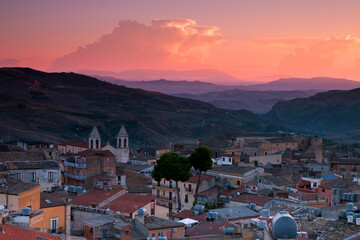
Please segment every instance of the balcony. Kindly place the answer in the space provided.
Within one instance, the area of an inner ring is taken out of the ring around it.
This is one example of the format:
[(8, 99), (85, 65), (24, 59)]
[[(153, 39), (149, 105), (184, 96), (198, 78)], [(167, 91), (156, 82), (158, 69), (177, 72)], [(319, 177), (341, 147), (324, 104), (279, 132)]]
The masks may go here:
[(65, 161), (64, 160), (64, 165), (65, 165), (77, 168), (86, 168), (86, 163), (76, 163)]
[(176, 202), (176, 197), (170, 197), (165, 195), (161, 195), (153, 194), (153, 196), (160, 200), (170, 201), (172, 202)]
[(64, 176), (75, 179), (80, 180), (84, 180), (86, 179), (86, 175), (76, 175), (65, 172), (64, 171)]

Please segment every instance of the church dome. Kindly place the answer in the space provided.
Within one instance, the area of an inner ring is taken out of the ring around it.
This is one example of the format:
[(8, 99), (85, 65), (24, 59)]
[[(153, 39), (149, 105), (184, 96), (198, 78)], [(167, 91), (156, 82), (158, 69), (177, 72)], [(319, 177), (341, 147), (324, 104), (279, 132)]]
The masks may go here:
[(272, 222), (272, 233), (274, 238), (277, 239), (296, 239), (297, 235), (297, 225), (295, 221), (291, 215), (287, 212), (286, 211), (282, 211), (273, 217)]

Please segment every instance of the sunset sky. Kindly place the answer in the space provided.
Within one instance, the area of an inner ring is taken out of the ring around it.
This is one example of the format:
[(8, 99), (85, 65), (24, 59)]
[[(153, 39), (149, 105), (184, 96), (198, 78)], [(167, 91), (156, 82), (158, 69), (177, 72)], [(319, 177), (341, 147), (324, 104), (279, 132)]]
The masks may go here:
[(118, 72), (133, 69), (170, 69), (177, 70), (214, 69), (223, 71), (241, 80), (271, 81), (281, 77), (310, 77), (323, 76), (347, 78), (360, 81), (360, 0), (335, 1), (329, 0), (305, 1), (250, 1), (237, 0), (229, 1), (194, 0), (184, 1), (151, 1), (147, 0), (137, 1), (95, 1), (91, 0), (75, 1), (66, 0), (56, 1), (14, 0), (8, 1), (0, 0), (0, 66), (25, 66), (46, 71), (78, 71), (84, 69), (104, 70)]

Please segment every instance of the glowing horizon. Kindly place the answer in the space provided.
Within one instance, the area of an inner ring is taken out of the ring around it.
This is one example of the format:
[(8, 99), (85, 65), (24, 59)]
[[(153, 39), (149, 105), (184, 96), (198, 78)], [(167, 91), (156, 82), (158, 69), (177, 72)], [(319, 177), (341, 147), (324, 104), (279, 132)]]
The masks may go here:
[(280, 0), (251, 2), (243, 1), (207, 1), (205, 6), (201, 1), (168, 2), (163, 0), (153, 1), (109, 1), (101, 4), (96, 1), (63, 1), (59, 2), (37, 1), (16, 1), (0, 1), (0, 27), (2, 35), (0, 42), (0, 66), (23, 66), (45, 71), (78, 71), (84, 69), (118, 72), (137, 69), (166, 70), (170, 69), (176, 71), (206, 69), (214, 69), (230, 75), (240, 80), (253, 81), (269, 81), (284, 77), (334, 77), (360, 81), (360, 1), (350, 0), (343, 3), (336, 1), (297, 2)]

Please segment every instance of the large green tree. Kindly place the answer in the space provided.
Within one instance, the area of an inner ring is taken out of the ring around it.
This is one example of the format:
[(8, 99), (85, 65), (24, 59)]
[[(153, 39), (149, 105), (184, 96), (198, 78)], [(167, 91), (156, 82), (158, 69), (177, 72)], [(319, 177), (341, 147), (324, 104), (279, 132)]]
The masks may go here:
[(176, 187), (177, 196), (178, 210), (181, 210), (181, 204), (180, 191), (178, 183), (179, 181), (184, 182), (188, 180), (191, 176), (190, 172), (191, 168), (191, 164), (189, 160), (184, 157), (180, 157), (178, 154), (170, 152), (171, 153), (166, 153), (162, 155), (155, 165), (152, 173), (151, 173), (153, 180), (160, 182), (163, 178), (168, 181), (172, 180), (175, 181)]
[(197, 183), (194, 198), (196, 202), (197, 200), (198, 194), (201, 176), (202, 172), (206, 172), (208, 170), (212, 168), (213, 164), (211, 157), (211, 152), (209, 148), (201, 146), (202, 147), (197, 147), (194, 152), (192, 152), (189, 159), (194, 169), (199, 171)]

